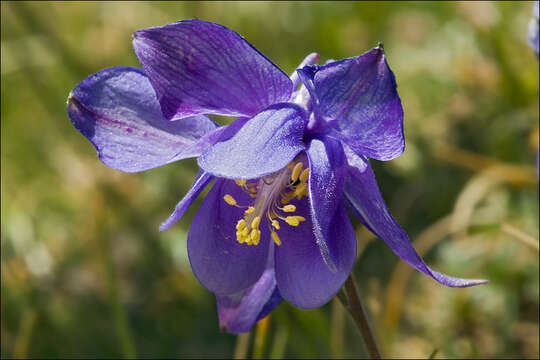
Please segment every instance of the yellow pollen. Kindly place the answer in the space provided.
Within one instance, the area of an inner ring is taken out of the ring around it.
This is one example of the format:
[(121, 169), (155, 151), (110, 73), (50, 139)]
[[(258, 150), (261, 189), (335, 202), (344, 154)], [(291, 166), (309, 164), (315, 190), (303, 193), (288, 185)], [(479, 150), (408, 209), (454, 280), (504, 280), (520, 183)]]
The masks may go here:
[(285, 218), (286, 223), (292, 226), (298, 226), (300, 222), (305, 221), (305, 218), (301, 216), (289, 216)]
[(299, 178), (302, 183), (304, 183), (308, 180), (309, 174), (309, 169), (307, 168), (305, 169), (304, 169)]
[(246, 216), (254, 212), (255, 208), (253, 206), (249, 206), (247, 210), (245, 210), (244, 215)]
[(284, 205), (289, 203), (291, 201), (287, 198), (283, 197), (281, 200), (281, 203), (284, 204)]
[(276, 244), (276, 245), (280, 246), (281, 244), (281, 242), (276, 232), (272, 231), (271, 234), (272, 239), (273, 239)]
[(240, 219), (237, 223), (236, 228), (239, 232), (240, 231), (246, 227), (246, 223), (244, 219)]
[(245, 227), (242, 231), (242, 235), (244, 236), (248, 236), (250, 229), (247, 227)]
[(283, 211), (288, 212), (292, 212), (296, 211), (296, 209), (295, 205), (287, 205), (283, 207)]
[(251, 228), (254, 229), (258, 229), (261, 219), (261, 217), (259, 216), (257, 216), (252, 220), (251, 224)]
[(280, 228), (279, 222), (277, 220), (273, 220), (272, 222), (272, 226), (276, 229), (279, 230)]
[(245, 186), (246, 184), (246, 180), (237, 180), (235, 181), (238, 186)]
[(241, 244), (245, 242), (245, 238), (242, 234), (241, 232), (237, 232), (236, 234), (237, 238), (237, 241)]
[(234, 206), (238, 205), (237, 204), (236, 200), (230, 195), (228, 194), (227, 193), (224, 197), (224, 201), (228, 204)]
[(298, 179), (303, 167), (303, 163), (302, 162), (298, 162), (294, 167), (291, 174), (291, 180), (295, 183)]
[(250, 234), (250, 239), (252, 244), (257, 245), (258, 245), (260, 238), (260, 234), (261, 234), (260, 230), (256, 229), (253, 229)]
[(291, 161), (286, 167), (287, 168), (292, 168), (294, 164), (295, 163)]
[(305, 192), (306, 194), (307, 192), (307, 184), (305, 183), (301, 183), (296, 189), (294, 193), (294, 195), (296, 195), (299, 200)]

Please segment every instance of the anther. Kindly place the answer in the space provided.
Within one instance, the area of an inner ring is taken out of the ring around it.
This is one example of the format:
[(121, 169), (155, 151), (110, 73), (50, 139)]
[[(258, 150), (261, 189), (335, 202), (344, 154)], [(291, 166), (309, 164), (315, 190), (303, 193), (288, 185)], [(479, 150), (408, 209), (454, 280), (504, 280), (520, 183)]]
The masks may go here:
[(283, 207), (283, 211), (288, 212), (292, 212), (296, 211), (296, 209), (295, 205), (287, 205)]
[(298, 162), (294, 167), (291, 174), (291, 180), (295, 183), (298, 179), (303, 167), (303, 163), (302, 162)]
[(237, 185), (242, 187), (246, 185), (246, 180), (235, 180), (235, 181)]
[(275, 229), (279, 230), (280, 228), (279, 222), (276, 220), (272, 220), (272, 225)]
[(256, 229), (258, 229), (261, 219), (261, 217), (259, 216), (257, 216), (252, 220), (251, 224), (251, 228), (255, 230)]
[(305, 218), (301, 216), (289, 216), (285, 218), (286, 223), (292, 226), (298, 226), (300, 222), (305, 221)]
[(251, 243), (256, 245), (259, 243), (260, 237), (260, 230), (254, 229), (253, 229), (250, 234), (250, 237)]
[(236, 229), (240, 231), (246, 227), (246, 223), (244, 219), (241, 219), (237, 222)]
[(309, 174), (309, 168), (305, 168), (307, 169), (304, 169), (299, 178), (300, 180), (300, 182), (304, 183), (308, 180)]
[(296, 195), (299, 200), (303, 194), (304, 196), (304, 194), (307, 189), (307, 184), (305, 183), (301, 183), (296, 189), (294, 193), (294, 195)]
[(231, 195), (227, 194), (223, 197), (226, 203), (233, 206), (236, 206), (237, 204), (236, 200), (231, 196)]
[(247, 210), (245, 210), (244, 215), (246, 216), (254, 212), (255, 208), (253, 206), (249, 206)]
[(271, 234), (272, 239), (273, 239), (276, 244), (276, 245), (280, 246), (281, 244), (281, 242), (276, 232), (272, 231)]

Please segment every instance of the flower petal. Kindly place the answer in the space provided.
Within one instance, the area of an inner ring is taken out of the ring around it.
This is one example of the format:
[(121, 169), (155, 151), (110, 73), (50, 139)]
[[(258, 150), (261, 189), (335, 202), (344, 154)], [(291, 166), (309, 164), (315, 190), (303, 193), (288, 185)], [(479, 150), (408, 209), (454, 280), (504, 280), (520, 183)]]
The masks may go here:
[[(180, 202), (176, 205), (175, 209), (168, 219), (163, 222), (160, 226), (160, 231), (164, 231), (168, 229), (178, 221), (184, 214), (186, 210), (190, 207), (192, 203), (206, 186), (214, 177), (204, 171), (200, 171), (194, 183), (188, 192)], [(210, 133), (202, 138), (187, 150), (197, 153), (197, 157), (203, 151), (217, 142), (227, 140), (231, 137), (244, 125), (248, 118), (239, 118), (229, 125), (221, 127)], [(174, 158), (185, 156), (185, 152), (182, 152)]]
[(216, 298), (220, 327), (224, 330), (230, 333), (240, 333), (249, 331), (256, 322), (266, 316), (276, 307), (281, 303), (282, 299), (277, 288), (272, 253), (269, 256), (266, 269), (258, 281), (249, 288), (236, 294), (230, 295), (218, 295)]
[(313, 224), (313, 231), (321, 252), (323, 258), (328, 265), (331, 271), (336, 271), (336, 257), (339, 253), (334, 251), (329, 247), (329, 243), (334, 236), (334, 224), (342, 206), (342, 191), (345, 167), (344, 156), (341, 145), (335, 140), (327, 138), (324, 142), (316, 139), (312, 140), (307, 151), (309, 162), (309, 191), (310, 205)]
[(178, 221), (184, 214), (198, 196), (204, 189), (208, 184), (214, 177), (207, 173), (200, 170), (192, 186), (180, 202), (176, 205), (175, 209), (168, 219), (163, 222), (159, 227), (160, 231), (164, 231), (168, 229)]
[(344, 189), (345, 195), (350, 205), (351, 209), (363, 224), (367, 226), (370, 230), (384, 241), (392, 250), (398, 256), (416, 269), (435, 279), (442, 284), (452, 287), (466, 287), (481, 284), (487, 282), (486, 280), (466, 279), (457, 278), (445, 275), (430, 269), (417, 254), (404, 231), (391, 216), (378, 188), (373, 172), (366, 159), (364, 170), (354, 167), (350, 167), (345, 182)]
[(68, 101), (68, 113), (74, 126), (96, 147), (100, 159), (108, 166), (126, 172), (137, 172), (163, 165), (184, 158), (197, 155), (206, 148), (199, 145), (199, 150), (192, 148), (201, 137), (216, 129), (216, 124), (207, 117), (202, 115), (193, 116), (182, 121), (172, 123), (163, 118), (155, 93), (146, 76), (140, 69), (125, 67), (116, 67), (103, 70), (82, 81), (70, 94)]
[(198, 164), (204, 170), (218, 177), (242, 179), (252, 179), (261, 177), (274, 172), (283, 168), (305, 147), (302, 139), (305, 123), (305, 111), (295, 104), (283, 103), (270, 106), (248, 121), (233, 137), (226, 141), (219, 142), (198, 158)]
[(307, 219), (296, 227), (282, 226), (278, 233), (282, 242), (281, 246), (275, 248), (276, 276), (278, 289), (283, 297), (294, 305), (303, 308), (311, 308), (320, 307), (333, 298), (343, 284), (353, 267), (356, 254), (356, 242), (354, 230), (351, 224), (343, 202), (339, 204), (336, 215), (332, 224), (332, 237), (327, 240), (328, 246), (334, 253), (334, 260), (336, 267), (335, 272), (331, 271), (322, 256), (313, 233), (313, 226), (308, 201), (304, 199), (295, 203), (297, 212)]
[(133, 46), (140, 61), (155, 89), (165, 117), (179, 119), (195, 114), (204, 113), (237, 116), (253, 116), (263, 109), (272, 104), (288, 100), (292, 92), (292, 83), (286, 74), (282, 71), (252, 45), (235, 32), (221, 25), (199, 20), (194, 19), (180, 21), (169, 25), (139, 30), (134, 33)]
[(301, 73), (307, 88), (312, 91), (312, 97), (316, 98), (315, 110), (319, 116), (333, 123), (339, 139), (347, 143), (355, 152), (380, 160), (389, 160), (398, 156), (403, 152), (405, 144), (403, 133), (403, 111), (400, 99), (397, 92), (395, 78), (386, 61), (382, 47), (377, 47), (360, 56), (337, 61), (318, 67), (306, 67)]
[[(233, 181), (217, 178), (212, 188), (203, 201), (191, 225), (188, 236), (188, 254), (194, 274), (204, 287), (218, 295), (230, 295), (246, 289), (255, 283), (260, 278), (265, 267), (269, 249), (269, 235), (267, 231), (261, 231), (260, 244), (251, 246), (238, 243), (236, 239), (236, 224), (238, 220), (243, 218), (243, 210), (229, 205), (223, 199), (224, 195), (229, 194), (235, 198), (239, 204), (247, 204), (252, 202), (251, 198), (239, 187)], [(267, 225), (265, 218), (259, 226), (264, 229)]]

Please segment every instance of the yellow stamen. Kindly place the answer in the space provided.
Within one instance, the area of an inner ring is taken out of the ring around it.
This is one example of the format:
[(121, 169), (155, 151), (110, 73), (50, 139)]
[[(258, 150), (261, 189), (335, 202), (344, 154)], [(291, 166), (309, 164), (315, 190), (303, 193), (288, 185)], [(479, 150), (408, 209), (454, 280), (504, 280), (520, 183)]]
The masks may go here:
[(285, 218), (286, 223), (292, 226), (298, 226), (300, 222), (305, 221), (305, 218), (301, 216), (289, 216)]
[(246, 216), (254, 212), (255, 208), (253, 206), (249, 206), (247, 210), (245, 210), (244, 215)]
[(251, 228), (254, 229), (258, 229), (261, 219), (261, 217), (259, 216), (257, 216), (252, 220), (251, 224)]
[(284, 205), (289, 203), (290, 201), (290, 199), (284, 197), (281, 199), (281, 203)]
[(279, 230), (280, 228), (279, 222), (277, 220), (273, 220), (272, 222), (272, 226), (276, 229)]
[(286, 167), (286, 168), (290, 168), (289, 169), (293, 167), (294, 163), (292, 160)]
[(307, 168), (305, 169), (304, 169), (299, 178), (302, 183), (304, 183), (308, 180), (309, 174), (309, 169)]
[(258, 245), (260, 238), (260, 234), (261, 234), (260, 230), (254, 229), (253, 229), (250, 234), (250, 239), (252, 244)]
[(305, 183), (301, 183), (296, 189), (294, 193), (295, 196), (300, 197), (299, 200), (303, 194), (304, 196), (304, 193), (307, 193), (307, 184)]
[(235, 180), (236, 184), (239, 186), (245, 186), (246, 184), (246, 180)]
[(283, 207), (283, 211), (288, 212), (292, 212), (296, 211), (296, 209), (295, 205), (287, 205)]
[(246, 223), (244, 219), (241, 219), (237, 222), (236, 229), (240, 231), (246, 227)]
[(300, 162), (296, 164), (291, 174), (291, 180), (295, 183), (298, 179), (303, 167), (303, 164), (304, 163)]
[(230, 195), (228, 194), (227, 193), (224, 197), (224, 201), (228, 204), (234, 206), (238, 205), (237, 204), (236, 200)]
[(281, 242), (276, 232), (272, 231), (271, 234), (272, 239), (273, 239), (276, 244), (276, 245), (280, 246), (281, 244)]

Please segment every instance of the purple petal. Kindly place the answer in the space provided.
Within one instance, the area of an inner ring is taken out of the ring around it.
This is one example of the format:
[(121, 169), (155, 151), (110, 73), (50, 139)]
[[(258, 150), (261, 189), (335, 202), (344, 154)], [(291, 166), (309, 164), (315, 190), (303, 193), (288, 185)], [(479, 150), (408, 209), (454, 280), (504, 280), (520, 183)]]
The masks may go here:
[(283, 168), (305, 147), (302, 138), (306, 120), (304, 110), (294, 104), (284, 103), (271, 106), (248, 121), (233, 137), (226, 141), (219, 142), (198, 158), (198, 163), (201, 168), (217, 177), (244, 179), (252, 179), (261, 177), (274, 172)]
[(433, 278), (442, 284), (452, 287), (466, 287), (481, 284), (487, 282), (486, 280), (462, 279), (448, 276), (432, 270), (426, 265), (416, 252), (403, 229), (397, 224), (390, 214), (382, 197), (379, 190), (373, 172), (366, 159), (364, 169), (353, 167), (349, 168), (344, 188), (345, 194), (351, 209), (355, 214), (370, 230), (384, 241), (392, 250), (399, 257), (418, 270)]
[[(177, 205), (173, 213), (160, 226), (160, 231), (164, 231), (168, 229), (178, 221), (183, 215), (200, 193), (213, 178), (210, 174), (200, 171), (194, 183), (188, 192), (184, 197)], [(198, 155), (217, 142), (227, 140), (233, 136), (249, 119), (247, 118), (239, 118), (229, 125), (221, 127), (206, 135), (195, 144), (188, 149)], [(174, 158), (185, 156), (185, 152), (182, 152)]]
[[(298, 65), (297, 70), (300, 70), (306, 66), (312, 65), (316, 63), (320, 58), (320, 55), (317, 53), (311, 53), (306, 56), (302, 62)], [(290, 78), (292, 82), (292, 87), (294, 91), (291, 97), (293, 99), (301, 82), (301, 78), (300, 78), (298, 73), (296, 70), (291, 74)]]
[(177, 119), (201, 113), (237, 116), (253, 116), (263, 109), (272, 104), (288, 100), (292, 92), (292, 84), (289, 77), (253, 46), (235, 32), (217, 24), (194, 19), (180, 21), (169, 25), (139, 30), (134, 33), (133, 46), (140, 61), (155, 89), (165, 117)]
[[(256, 245), (239, 244), (236, 239), (236, 225), (238, 220), (243, 218), (243, 210), (229, 205), (222, 199), (226, 194), (230, 194), (241, 204), (251, 203), (252, 199), (239, 187), (232, 181), (217, 178), (213, 187), (203, 201), (191, 225), (188, 236), (188, 254), (194, 274), (204, 287), (218, 295), (230, 295), (246, 289), (255, 283), (261, 276), (265, 268), (269, 247), (269, 235), (267, 231), (261, 231), (260, 243)], [(260, 226), (263, 230), (267, 226), (266, 220), (262, 220)]]
[(270, 254), (266, 269), (258, 281), (249, 288), (236, 294), (216, 296), (220, 327), (224, 330), (230, 333), (240, 333), (249, 331), (257, 321), (263, 318), (281, 303), (282, 299), (277, 289), (273, 261), (273, 254)]
[(324, 142), (320, 140), (314, 139), (311, 142), (307, 152), (310, 170), (309, 175), (309, 195), (314, 234), (324, 260), (328, 265), (331, 271), (336, 271), (336, 256), (340, 253), (333, 250), (329, 247), (329, 243), (334, 236), (334, 224), (337, 222), (336, 217), (341, 214), (340, 209), (342, 206), (342, 191), (344, 175), (344, 156), (341, 145), (335, 140), (327, 138)]
[(176, 206), (174, 212), (170, 215), (168, 219), (163, 222), (159, 227), (160, 231), (164, 231), (168, 229), (178, 221), (184, 214), (198, 196), (204, 189), (208, 184), (214, 177), (207, 173), (200, 170), (192, 186), (187, 193), (183, 198)]
[(192, 148), (202, 136), (216, 129), (216, 124), (205, 116), (199, 115), (188, 118), (181, 122), (172, 123), (163, 118), (155, 93), (146, 76), (140, 69), (125, 67), (116, 67), (103, 70), (85, 79), (73, 90), (68, 99), (68, 113), (74, 126), (96, 147), (100, 159), (108, 166), (126, 172), (137, 172), (163, 165), (184, 158), (198, 155), (206, 147), (198, 145), (200, 150)]
[(347, 143), (355, 152), (380, 160), (389, 160), (398, 156), (403, 152), (405, 144), (403, 133), (403, 111), (396, 87), (395, 78), (386, 61), (384, 53), (381, 47), (377, 47), (358, 57), (350, 58), (337, 61), (318, 67), (306, 67), (300, 75), (311, 79), (314, 83), (308, 87), (309, 79), (305, 87), (312, 90), (312, 95), (316, 100), (317, 104), (315, 108), (319, 116), (328, 121), (332, 122), (339, 135), (339, 139)]
[(275, 248), (276, 274), (278, 289), (283, 297), (294, 305), (303, 308), (313, 308), (322, 306), (333, 298), (345, 281), (353, 267), (356, 254), (356, 242), (354, 230), (351, 224), (342, 201), (338, 207), (337, 213), (332, 224), (332, 237), (327, 240), (328, 246), (334, 253), (336, 271), (332, 273), (322, 256), (313, 233), (313, 228), (308, 201), (304, 200), (295, 203), (298, 214), (304, 216), (307, 220), (296, 227), (284, 226), (277, 232), (282, 242), (281, 246)]

